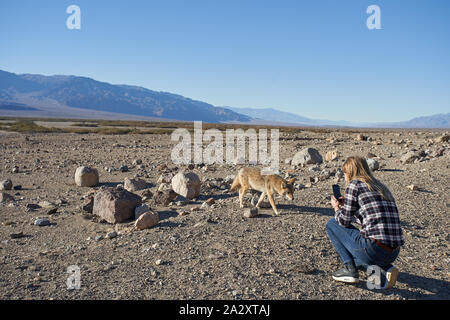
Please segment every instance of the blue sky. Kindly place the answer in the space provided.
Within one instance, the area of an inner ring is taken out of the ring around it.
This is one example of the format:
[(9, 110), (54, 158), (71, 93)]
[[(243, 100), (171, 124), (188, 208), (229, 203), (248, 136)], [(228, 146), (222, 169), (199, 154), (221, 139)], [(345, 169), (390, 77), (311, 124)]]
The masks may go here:
[[(138, 85), (154, 90), (167, 91), (220, 106), (265, 108), (270, 107), (317, 119), (360, 121), (400, 121), (419, 116), (450, 112), (450, 1), (425, 0), (405, 1), (358, 0), (324, 1), (221, 0), (139, 1), (92, 0), (47, 1), (1, 0), (0, 5), (0, 69), (15, 73), (66, 74), (85, 76), (112, 83)], [(381, 8), (381, 30), (369, 30), (366, 26), (366, 8), (374, 3)], [(81, 30), (66, 29), (66, 8), (73, 3), (81, 8)]]

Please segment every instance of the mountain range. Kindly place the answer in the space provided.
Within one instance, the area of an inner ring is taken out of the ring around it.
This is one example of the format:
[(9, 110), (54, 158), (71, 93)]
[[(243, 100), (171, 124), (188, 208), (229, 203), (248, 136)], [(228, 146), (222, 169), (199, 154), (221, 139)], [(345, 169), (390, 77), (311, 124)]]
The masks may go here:
[(403, 122), (389, 123), (359, 123), (353, 122), (310, 119), (299, 115), (270, 108), (265, 109), (221, 107), (188, 98), (172, 93), (150, 90), (142, 87), (126, 85), (116, 85), (84, 77), (68, 75), (60, 75), (48, 76), (33, 74), (17, 74), (0, 70), (0, 115), (4, 116), (27, 117), (38, 117), (77, 118), (92, 119), (155, 120), (165, 121), (169, 120), (190, 121), (199, 120), (212, 123), (221, 123), (225, 122), (255, 124), (260, 123), (271, 125), (330, 126), (369, 127), (426, 128), (450, 128), (450, 113), (418, 118)]
[(259, 120), (266, 122), (266, 119), (270, 119), (275, 122), (287, 125), (320, 126), (335, 127), (339, 127), (343, 126), (348, 127), (360, 127), (383, 128), (450, 128), (450, 113), (442, 114), (437, 114), (429, 116), (425, 116), (414, 118), (410, 120), (401, 122), (354, 122), (342, 120), (320, 120), (303, 117), (296, 114), (277, 110), (272, 108), (246, 108), (224, 107), (231, 110), (248, 116), (252, 118), (254, 122)]

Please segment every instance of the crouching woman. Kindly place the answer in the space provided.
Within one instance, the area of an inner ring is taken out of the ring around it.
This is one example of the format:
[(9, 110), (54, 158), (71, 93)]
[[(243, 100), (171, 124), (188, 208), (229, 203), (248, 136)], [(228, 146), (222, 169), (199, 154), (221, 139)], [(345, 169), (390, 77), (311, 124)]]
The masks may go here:
[[(358, 269), (366, 270), (369, 266), (380, 276), (379, 287), (384, 289), (391, 288), (397, 280), (398, 270), (392, 264), (399, 254), (400, 248), (404, 243), (397, 207), (394, 199), (388, 188), (374, 177), (365, 159), (357, 156), (351, 156), (344, 162), (343, 169), (347, 186), (345, 192), (345, 196), (337, 199), (332, 195), (331, 204), (335, 211), (335, 217), (329, 220), (326, 226), (326, 231), (340, 258), (345, 267), (333, 273), (334, 280), (350, 283), (355, 283), (359, 281)], [(361, 230), (354, 227), (351, 223), (355, 217), (361, 222)]]

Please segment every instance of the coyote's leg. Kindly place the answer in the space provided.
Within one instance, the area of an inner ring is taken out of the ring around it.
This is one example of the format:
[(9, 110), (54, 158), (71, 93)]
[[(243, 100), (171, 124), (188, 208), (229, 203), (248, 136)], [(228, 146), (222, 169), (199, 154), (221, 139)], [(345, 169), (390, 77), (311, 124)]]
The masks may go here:
[(239, 198), (240, 204), (240, 208), (244, 208), (243, 201), (243, 197), (248, 190), (248, 186), (244, 185), (241, 185), (241, 187), (239, 191)]
[(266, 195), (266, 192), (262, 192), (262, 193), (257, 203), (256, 207), (259, 208), (260, 208), (260, 206)]
[(273, 197), (273, 193), (270, 191), (267, 192), (267, 193), (269, 201), (276, 215), (278, 215), (279, 214), (276, 207)]

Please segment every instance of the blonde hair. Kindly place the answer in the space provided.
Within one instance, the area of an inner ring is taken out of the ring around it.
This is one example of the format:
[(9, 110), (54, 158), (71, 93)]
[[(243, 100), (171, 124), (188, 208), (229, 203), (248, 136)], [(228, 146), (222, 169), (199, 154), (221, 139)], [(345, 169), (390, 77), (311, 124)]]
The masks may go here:
[(378, 191), (385, 200), (391, 201), (395, 201), (391, 193), (387, 187), (374, 177), (365, 159), (361, 157), (357, 156), (350, 156), (345, 162), (342, 169), (344, 173), (348, 175), (349, 181), (354, 180), (360, 180), (366, 183), (370, 191)]

